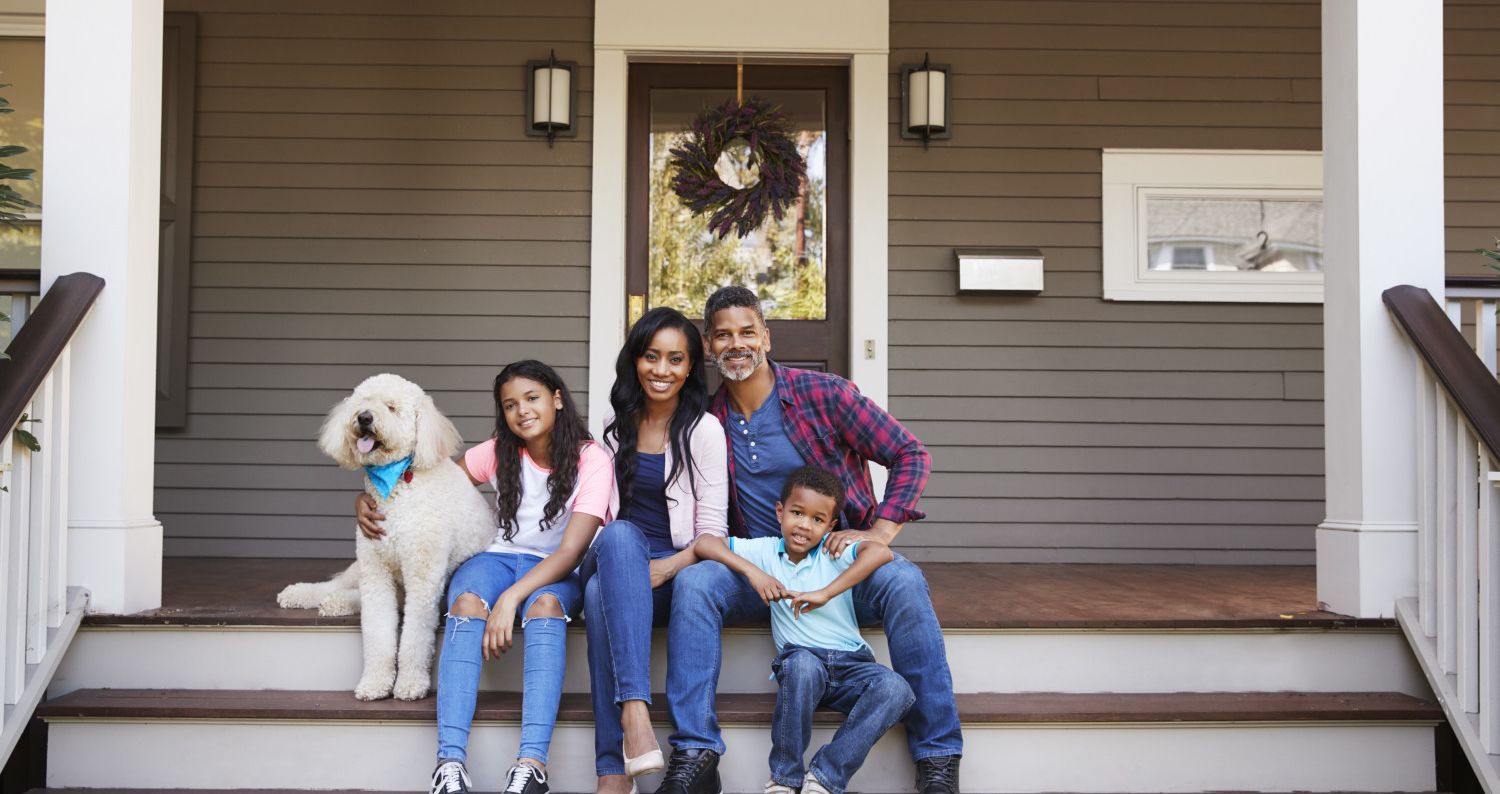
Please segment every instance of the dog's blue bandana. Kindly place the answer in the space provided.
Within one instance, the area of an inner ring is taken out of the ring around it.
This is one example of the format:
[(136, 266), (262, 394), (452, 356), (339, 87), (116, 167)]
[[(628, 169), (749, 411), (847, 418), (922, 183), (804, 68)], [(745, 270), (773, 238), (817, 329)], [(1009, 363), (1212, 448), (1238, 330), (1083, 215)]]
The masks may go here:
[(382, 465), (368, 465), (364, 467), (367, 475), (371, 483), (381, 495), (382, 499), (388, 498), (397, 481), (401, 479), (413, 461), (413, 456), (408, 456), (403, 459)]

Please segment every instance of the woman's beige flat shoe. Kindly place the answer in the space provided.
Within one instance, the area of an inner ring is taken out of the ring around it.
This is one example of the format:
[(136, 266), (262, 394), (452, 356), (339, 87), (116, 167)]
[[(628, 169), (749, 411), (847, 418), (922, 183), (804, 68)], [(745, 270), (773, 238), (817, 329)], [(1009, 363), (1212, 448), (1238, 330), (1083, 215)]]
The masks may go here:
[(666, 767), (662, 751), (658, 748), (636, 757), (625, 756), (625, 772), (628, 777), (633, 779), (638, 777), (663, 771)]

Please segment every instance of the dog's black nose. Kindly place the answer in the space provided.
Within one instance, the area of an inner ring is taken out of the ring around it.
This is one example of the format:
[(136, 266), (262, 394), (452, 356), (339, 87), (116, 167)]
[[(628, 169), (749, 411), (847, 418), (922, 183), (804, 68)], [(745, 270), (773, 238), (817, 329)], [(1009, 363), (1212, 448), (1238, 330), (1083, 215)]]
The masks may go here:
[(358, 414), (357, 419), (358, 423), (361, 428), (368, 428), (373, 422), (373, 416), (371, 412), (367, 411), (364, 411)]

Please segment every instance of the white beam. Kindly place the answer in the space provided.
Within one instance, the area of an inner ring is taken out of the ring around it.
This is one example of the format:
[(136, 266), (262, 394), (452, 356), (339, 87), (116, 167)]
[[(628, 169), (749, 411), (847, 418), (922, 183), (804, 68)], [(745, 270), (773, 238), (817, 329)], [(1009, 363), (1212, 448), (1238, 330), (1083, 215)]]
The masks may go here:
[(1327, 519), (1317, 530), (1318, 597), (1330, 610), (1365, 617), (1394, 615), (1395, 599), (1416, 594), (1416, 530), (1415, 357), (1382, 303), (1381, 292), (1400, 283), (1420, 286), (1441, 300), (1444, 280), (1442, 3), (1437, 0), (1381, 3), (1323, 0), (1322, 61), (1325, 224), (1325, 403)]
[(88, 271), (105, 278), (106, 287), (73, 344), (69, 510), (69, 582), (92, 590), (92, 609), (104, 612), (132, 612), (160, 605), (162, 528), (153, 515), (153, 481), (161, 108), (163, 0), (48, 0), (47, 5), (44, 168), (46, 173), (42, 257), (44, 290), (61, 274)]

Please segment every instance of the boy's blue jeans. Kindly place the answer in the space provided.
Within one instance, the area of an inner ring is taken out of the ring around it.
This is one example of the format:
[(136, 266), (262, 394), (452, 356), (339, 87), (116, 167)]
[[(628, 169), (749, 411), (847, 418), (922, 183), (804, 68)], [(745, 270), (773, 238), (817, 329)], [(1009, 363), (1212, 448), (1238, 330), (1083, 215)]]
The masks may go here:
[(655, 589), (651, 588), (649, 566), (651, 559), (668, 556), (673, 552), (652, 553), (641, 529), (627, 520), (617, 520), (605, 526), (587, 553), (579, 571), (584, 582), (584, 595), (592, 703), (595, 721), (596, 775), (624, 775), (622, 711), (621, 704), (631, 699), (651, 703), (650, 664), (652, 626), (666, 626), (673, 590), (672, 580)]
[[(488, 611), (502, 593), (542, 560), (532, 555), (483, 552), (463, 563), (450, 579), (447, 602), (448, 610), (437, 684), (438, 759), (467, 760), (466, 748), (473, 720), (483, 657), (482, 643), (487, 618), (450, 615), (454, 603), (462, 594), (471, 593), (482, 599)], [(577, 573), (570, 573), (566, 579), (537, 589), (520, 608), (523, 617), (537, 599), (547, 594), (557, 598), (565, 617), (522, 618), (524, 652), (522, 720), (517, 758), (530, 758), (546, 763), (564, 681), (566, 628), (570, 615), (576, 615), (582, 598)]]
[[(675, 577), (668, 634), (670, 663), (667, 678), (667, 695), (676, 730), (669, 740), (675, 749), (706, 748), (722, 754), (725, 750), (714, 707), (722, 654), (721, 636), (723, 626), (769, 624), (769, 609), (746, 580), (716, 561), (703, 561), (687, 567)], [(905, 679), (918, 699), (905, 719), (909, 749), (914, 759), (963, 754), (962, 735), (941, 629), (934, 612), (925, 578), (917, 566), (899, 554), (851, 590), (860, 625), (884, 624), (893, 668)]]
[(769, 761), (772, 780), (787, 787), (800, 788), (805, 777), (803, 759), (812, 734), (814, 710), (822, 704), (848, 715), (830, 742), (815, 753), (810, 772), (831, 794), (842, 794), (876, 742), (892, 725), (901, 720), (916, 699), (903, 677), (876, 662), (868, 648), (852, 651), (839, 651), (787, 645), (771, 664), (778, 686), (772, 729), (772, 748)]

